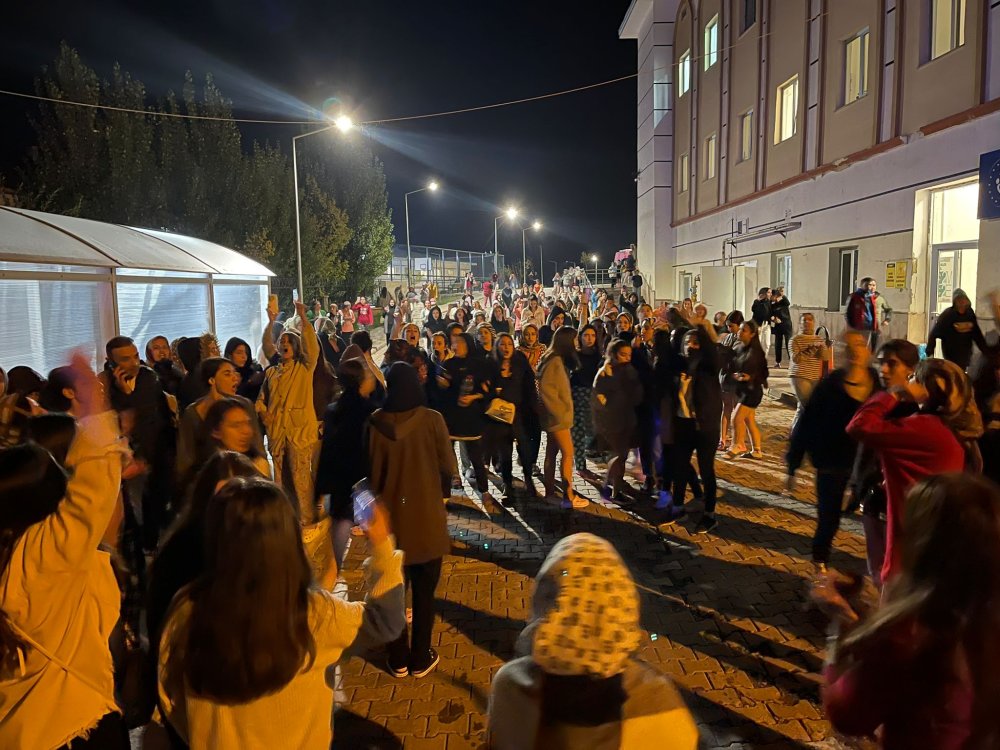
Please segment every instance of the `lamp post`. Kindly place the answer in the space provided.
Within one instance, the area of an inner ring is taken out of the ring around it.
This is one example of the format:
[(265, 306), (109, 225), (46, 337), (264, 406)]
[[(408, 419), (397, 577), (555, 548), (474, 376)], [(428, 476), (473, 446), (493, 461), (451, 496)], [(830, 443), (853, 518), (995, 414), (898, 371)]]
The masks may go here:
[(596, 287), (598, 282), (598, 264), (599, 258), (597, 254), (592, 254), (591, 259), (595, 266), (595, 274), (593, 286)]
[(296, 240), (297, 275), (299, 299), (303, 299), (304, 291), (301, 245), (301, 235), (299, 201), (299, 187), (297, 171), (297, 153), (296, 148), (298, 140), (307, 137), (328, 131), (335, 128), (345, 133), (354, 128), (353, 120), (344, 114), (335, 119), (331, 125), (292, 137), (293, 175)]
[(439, 186), (436, 181), (432, 180), (423, 188), (411, 191), (404, 194), (404, 205), (407, 247), (407, 287), (413, 286), (411, 277), (412, 267), (408, 205), (408, 196), (428, 190), (435, 193)]
[(526, 255), (526, 233), (529, 228), (534, 229), (536, 231), (540, 231), (542, 227), (542, 223), (537, 220), (529, 227), (522, 228), (522, 284), (527, 284)]
[(516, 219), (519, 213), (517, 208), (510, 206), (504, 213), (495, 218), (495, 226), (494, 237), (495, 241), (494, 260), (494, 273), (498, 275), (498, 224), (499, 220), (505, 217), (511, 220)]

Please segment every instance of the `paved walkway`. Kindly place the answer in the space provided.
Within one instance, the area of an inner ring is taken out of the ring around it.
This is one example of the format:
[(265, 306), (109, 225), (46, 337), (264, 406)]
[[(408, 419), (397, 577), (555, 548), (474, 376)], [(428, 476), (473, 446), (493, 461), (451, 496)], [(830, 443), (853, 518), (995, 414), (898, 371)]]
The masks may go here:
[[(716, 531), (705, 537), (688, 533), (697, 518), (658, 530), (659, 515), (642, 496), (620, 506), (601, 502), (595, 487), (586, 486), (593, 505), (583, 511), (562, 511), (553, 502), (518, 500), (506, 509), (486, 508), (467, 498), (454, 497), (449, 514), (453, 547), (443, 566), (433, 644), (443, 658), (438, 670), (423, 680), (395, 680), (384, 671), (382, 653), (349, 660), (343, 667), (343, 702), (335, 717), (336, 748), (485, 748), (485, 713), (491, 680), (497, 669), (513, 656), (515, 640), (529, 614), (533, 576), (553, 543), (566, 534), (584, 530), (610, 539), (630, 567), (642, 593), (642, 625), (647, 636), (639, 655), (667, 672), (680, 687), (700, 726), (703, 748), (860, 748), (868, 745), (837, 739), (823, 718), (818, 699), (826, 619), (804, 606), (804, 594), (811, 568), (809, 549), (814, 527), (811, 480), (805, 474), (796, 498), (782, 497), (784, 436), (788, 434), (792, 410), (772, 402), (759, 410), (768, 458), (762, 462), (718, 460), (722, 491)], [(835, 566), (862, 571), (865, 551), (859, 523), (849, 519), (836, 540)], [(363, 539), (350, 551), (344, 573), (351, 597), (363, 596), (360, 565), (367, 548)]]

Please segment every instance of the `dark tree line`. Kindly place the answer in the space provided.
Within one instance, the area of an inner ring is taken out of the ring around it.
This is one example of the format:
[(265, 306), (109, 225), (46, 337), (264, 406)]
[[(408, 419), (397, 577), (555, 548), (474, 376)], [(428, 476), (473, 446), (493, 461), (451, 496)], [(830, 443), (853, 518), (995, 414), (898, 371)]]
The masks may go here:
[[(233, 248), (269, 266), (280, 278), (293, 279), (296, 273), (294, 198), (290, 155), (271, 143), (245, 142), (232, 116), (231, 104), (208, 76), (200, 88), (188, 72), (179, 96), (173, 92), (151, 105), (143, 84), (116, 65), (107, 81), (86, 65), (75, 50), (64, 44), (53, 65), (44, 69), (36, 84), (37, 93), (46, 97), (145, 110), (147, 115), (42, 102), (30, 121), (38, 137), (21, 170), (20, 198), (26, 207), (109, 222), (189, 234)], [(320, 135), (299, 143), (300, 210), (305, 298), (327, 294), (338, 298), (367, 292), (392, 259), (393, 231), (382, 164), (360, 139)], [(160, 113), (208, 116), (222, 121), (162, 117)]]

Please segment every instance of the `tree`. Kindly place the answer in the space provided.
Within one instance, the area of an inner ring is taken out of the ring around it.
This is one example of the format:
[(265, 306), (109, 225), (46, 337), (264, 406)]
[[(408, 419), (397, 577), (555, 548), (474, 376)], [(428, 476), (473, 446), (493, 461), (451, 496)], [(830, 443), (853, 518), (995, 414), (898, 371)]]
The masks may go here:
[[(287, 155), (271, 144), (244, 144), (229, 102), (208, 75), (200, 88), (188, 71), (179, 96), (169, 91), (163, 100), (149, 107), (144, 85), (116, 64), (105, 82), (83, 62), (76, 51), (64, 44), (52, 66), (44, 68), (35, 86), (40, 96), (149, 111), (145, 114), (43, 103), (30, 121), (38, 137), (21, 170), (22, 192), (27, 207), (115, 223), (163, 229), (200, 237), (233, 248), (265, 264), (286, 280), (297, 276), (293, 179)], [(367, 291), (392, 259), (392, 227), (382, 166), (363, 144), (346, 144), (329, 166), (317, 159), (315, 170), (300, 171), (300, 211), (304, 298), (335, 292), (354, 294)], [(156, 116), (166, 113), (214, 118), (209, 120)], [(290, 294), (291, 288), (275, 284), (275, 292)]]

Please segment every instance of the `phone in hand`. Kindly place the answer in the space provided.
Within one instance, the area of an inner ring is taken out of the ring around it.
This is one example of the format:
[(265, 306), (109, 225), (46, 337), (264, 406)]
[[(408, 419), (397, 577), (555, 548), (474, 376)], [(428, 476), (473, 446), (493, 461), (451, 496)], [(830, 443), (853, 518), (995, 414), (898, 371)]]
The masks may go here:
[(352, 491), (354, 522), (366, 530), (372, 521), (375, 508), (374, 505), (376, 498), (370, 489), (369, 484), (367, 479), (362, 479), (353, 486)]

